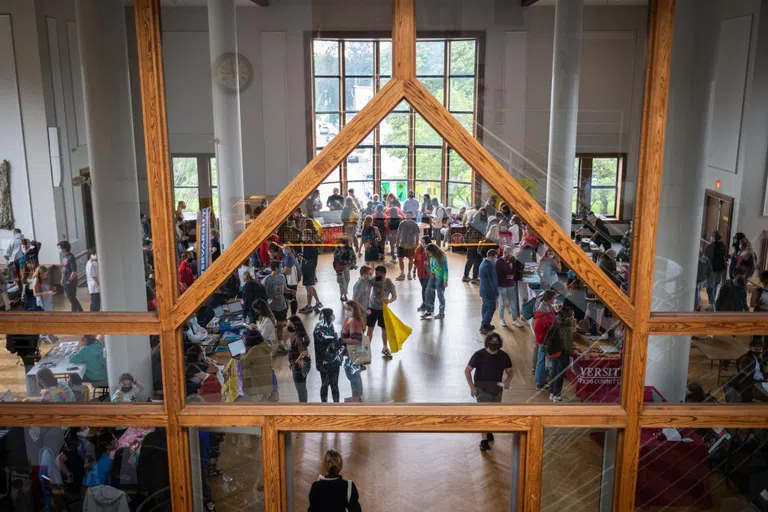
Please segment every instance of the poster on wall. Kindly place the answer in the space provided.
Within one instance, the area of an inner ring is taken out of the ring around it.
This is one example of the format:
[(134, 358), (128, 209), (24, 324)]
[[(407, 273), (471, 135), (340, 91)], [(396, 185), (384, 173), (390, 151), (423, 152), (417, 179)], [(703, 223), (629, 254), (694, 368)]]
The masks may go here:
[(382, 192), (382, 196), (385, 197), (390, 193), (394, 193), (395, 195), (402, 204), (407, 198), (407, 181), (385, 181), (381, 183)]
[(199, 273), (201, 274), (210, 267), (211, 261), (211, 208), (207, 207), (202, 209), (198, 214), (197, 224), (198, 230), (198, 234), (199, 252), (198, 256), (199, 264)]

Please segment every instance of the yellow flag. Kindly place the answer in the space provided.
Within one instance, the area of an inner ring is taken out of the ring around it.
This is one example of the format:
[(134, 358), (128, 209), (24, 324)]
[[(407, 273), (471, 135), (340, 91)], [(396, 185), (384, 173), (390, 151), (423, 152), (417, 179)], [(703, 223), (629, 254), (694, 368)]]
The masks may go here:
[(391, 352), (394, 353), (398, 352), (412, 332), (412, 328), (404, 324), (391, 310), (386, 303), (383, 310), (384, 321), (388, 340)]

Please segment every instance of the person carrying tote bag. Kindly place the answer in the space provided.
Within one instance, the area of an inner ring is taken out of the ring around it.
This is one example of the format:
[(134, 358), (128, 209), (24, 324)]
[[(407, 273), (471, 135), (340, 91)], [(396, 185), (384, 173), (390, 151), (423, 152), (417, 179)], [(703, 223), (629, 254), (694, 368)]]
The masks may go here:
[(361, 373), (371, 361), (370, 339), (364, 335), (363, 330), (365, 324), (363, 314), (361, 309), (356, 301), (347, 301), (344, 307), (344, 320), (341, 331), (341, 336), (343, 344), (343, 366), (352, 390), (352, 396), (344, 401), (362, 402), (363, 388)]
[(309, 503), (308, 512), (362, 512), (359, 500), (359, 493), (354, 482), (342, 479), (341, 472), (343, 461), (341, 454), (333, 449), (329, 449), (325, 455), (323, 461), (323, 473), (317, 481), (313, 483), (309, 495)]

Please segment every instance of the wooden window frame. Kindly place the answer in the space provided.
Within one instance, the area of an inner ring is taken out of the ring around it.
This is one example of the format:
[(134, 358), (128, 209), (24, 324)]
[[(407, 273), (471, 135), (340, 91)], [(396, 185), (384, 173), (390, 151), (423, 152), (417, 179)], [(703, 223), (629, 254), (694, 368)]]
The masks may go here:
[[(575, 157), (579, 160), (579, 164), (576, 189), (577, 191), (578, 205), (590, 205), (591, 210), (591, 196), (587, 198), (587, 192), (591, 192), (593, 188), (602, 189), (614, 189), (616, 194), (616, 199), (614, 209), (614, 215), (610, 216), (605, 216), (606, 219), (618, 221), (623, 219), (623, 185), (626, 174), (627, 153), (577, 153)], [(617, 159), (617, 174), (614, 186), (598, 186), (596, 187), (591, 184), (592, 172), (592, 161), (596, 158), (606, 158)], [(586, 180), (590, 180), (589, 188), (585, 186)], [(575, 214), (580, 215), (579, 210)]]
[[(651, 313), (651, 298), (666, 119), (675, 0), (650, 0), (643, 114), (637, 184), (632, 277), (629, 298), (613, 284), (505, 170), (415, 78), (415, 0), (393, 0), (393, 78), (374, 97), (274, 200), (257, 223), (252, 224), (184, 295), (177, 296), (172, 202), (173, 198), (165, 102), (159, 1), (135, 0), (135, 11), (145, 143), (157, 282), (158, 313), (6, 313), (0, 317), (0, 332), (81, 334), (88, 331), (109, 334), (160, 334), (165, 396), (162, 404), (49, 405), (33, 404), (0, 404), (0, 424), (10, 426), (126, 425), (167, 427), (173, 510), (193, 510), (187, 427), (261, 426), (262, 434), (266, 512), (284, 511), (282, 440), (283, 432), (308, 431), (471, 432), (524, 432), (524, 510), (539, 510), (544, 427), (607, 427), (620, 429), (615, 482), (614, 510), (634, 510), (641, 427), (723, 426), (753, 428), (768, 428), (768, 407), (737, 405), (646, 405), (642, 402), (648, 334), (682, 335), (727, 333), (758, 334), (768, 333), (768, 314), (741, 314)], [(621, 405), (520, 405), (462, 404), (329, 405), (313, 404), (224, 406), (185, 404), (180, 326), (239, 264), (283, 219), (283, 212), (292, 211), (376, 126), (404, 98), (455, 149), (490, 187), (521, 216), (628, 327)]]
[[(218, 189), (218, 185), (212, 185), (211, 161), (217, 157), (212, 153), (180, 153), (178, 154), (171, 154), (171, 179), (173, 184), (173, 201), (174, 209), (178, 201), (176, 194), (176, 189), (197, 189), (198, 204), (200, 209), (213, 206), (214, 191)], [(195, 158), (197, 161), (198, 187), (182, 186), (175, 186), (175, 177), (173, 174), (173, 158)], [(203, 197), (206, 193), (208, 197)]]

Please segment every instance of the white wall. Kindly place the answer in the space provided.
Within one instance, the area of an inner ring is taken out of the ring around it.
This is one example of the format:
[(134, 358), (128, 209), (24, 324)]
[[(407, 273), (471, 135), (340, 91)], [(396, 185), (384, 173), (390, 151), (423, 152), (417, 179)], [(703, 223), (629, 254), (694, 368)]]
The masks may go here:
[[(242, 8), (238, 10), (238, 50), (253, 63), (255, 78), (251, 86), (241, 96), (245, 194), (277, 194), (307, 164), (306, 31), (390, 30), (392, 16), (386, 3), (363, 4), (342, 0), (303, 1), (284, 0), (268, 8)], [(418, 4), (418, 29), (422, 31), (486, 31), (483, 125), (485, 145), (515, 175), (538, 178), (541, 199), (546, 181), (536, 168), (547, 169), (547, 155), (554, 7), (521, 8), (490, 0), (421, 0)], [(632, 212), (641, 114), (647, 14), (644, 7), (586, 7), (585, 12), (579, 123), (578, 152), (628, 152), (629, 184), (625, 191), (628, 214)], [(163, 37), (171, 152), (212, 152), (213, 131), (206, 12), (205, 8), (167, 8), (163, 10)]]

